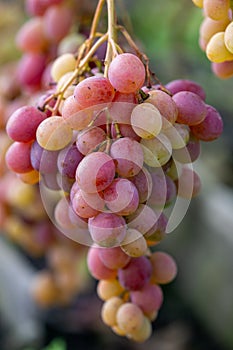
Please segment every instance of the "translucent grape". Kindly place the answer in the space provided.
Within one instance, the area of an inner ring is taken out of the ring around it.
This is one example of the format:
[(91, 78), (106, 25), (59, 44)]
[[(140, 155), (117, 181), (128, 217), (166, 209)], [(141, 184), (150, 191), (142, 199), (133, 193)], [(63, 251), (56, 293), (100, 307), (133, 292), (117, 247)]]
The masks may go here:
[(46, 114), (41, 112), (33, 106), (23, 106), (15, 111), (8, 120), (6, 128), (9, 137), (15, 141), (24, 142), (28, 142), (34, 140), (36, 136), (36, 132), (37, 128), (42, 121), (46, 118)]
[(150, 258), (153, 270), (153, 281), (158, 284), (165, 284), (170, 282), (176, 277), (177, 273), (177, 266), (175, 261), (172, 257), (172, 256), (166, 253), (162, 252), (154, 252), (151, 256)]
[(231, 22), (227, 27), (225, 31), (224, 40), (226, 46), (228, 50), (232, 53), (233, 53), (233, 22)]
[(172, 124), (176, 121), (178, 113), (178, 110), (176, 105), (171, 97), (166, 92), (158, 90), (153, 90), (149, 92), (149, 98), (145, 101), (155, 106), (159, 111), (162, 117), (162, 125), (163, 129), (168, 127), (167, 126), (166, 121), (167, 121)]
[(115, 93), (114, 89), (107, 78), (103, 77), (98, 77), (94, 76), (85, 79), (78, 84), (75, 88), (74, 92), (74, 96), (77, 101), (80, 105), (84, 107), (88, 107), (100, 104), (108, 103), (112, 101)]
[(123, 240), (126, 234), (126, 224), (124, 218), (115, 214), (111, 213), (100, 213), (88, 221), (88, 225), (91, 236), (94, 242), (103, 247), (111, 247), (118, 246)]
[(162, 304), (163, 300), (163, 293), (161, 288), (157, 285), (148, 283), (141, 290), (135, 291), (131, 291), (130, 294), (131, 299), (133, 303), (137, 305), (145, 314), (149, 314), (154, 311), (159, 310)]
[(37, 130), (36, 134), (37, 140), (41, 147), (42, 147), (48, 150), (53, 151), (60, 150), (67, 146), (71, 141), (73, 136), (72, 130), (68, 124), (64, 122), (63, 118), (62, 118), (58, 116), (55, 116), (48, 118), (41, 122)]
[(110, 153), (116, 164), (116, 170), (119, 175), (123, 177), (129, 177), (134, 176), (139, 173), (143, 166), (143, 151), (141, 146), (138, 142), (127, 137), (126, 137), (115, 140), (111, 146)]
[(172, 127), (168, 128), (164, 131), (164, 134), (167, 136), (171, 143), (173, 149), (178, 149), (182, 148), (186, 146), (189, 140), (189, 127), (186, 125), (175, 123)]
[(99, 250), (99, 256), (101, 260), (105, 266), (111, 269), (117, 269), (125, 267), (129, 262), (130, 261), (130, 257), (126, 254), (124, 253), (120, 247), (114, 247), (112, 248), (103, 248)]
[(150, 103), (144, 103), (136, 106), (133, 110), (131, 116), (131, 124), (133, 129), (137, 135), (144, 139), (150, 139), (158, 135), (161, 130), (162, 126), (162, 119), (161, 115), (159, 111), (155, 106)]
[(232, 61), (233, 59), (233, 53), (230, 52), (227, 48), (225, 44), (224, 38), (225, 36), (225, 32), (219, 32), (215, 34), (214, 34), (210, 40), (209, 41), (206, 48), (206, 54), (208, 58), (211, 62), (220, 63), (226, 61)]
[(126, 232), (126, 235), (124, 239), (121, 244), (121, 247), (124, 252), (131, 257), (135, 258), (138, 257), (145, 255), (145, 254), (147, 250), (147, 243), (145, 239), (142, 234), (138, 231), (134, 229), (129, 228)]
[(103, 194), (106, 205), (110, 211), (122, 216), (129, 215), (134, 212), (137, 208), (139, 203), (139, 199), (138, 192), (135, 186), (132, 182), (127, 179), (119, 178), (114, 179), (110, 186), (109, 186), (104, 190)]
[(136, 305), (130, 302), (129, 302), (122, 304), (118, 309), (116, 316), (117, 325), (124, 331), (127, 333), (131, 333), (133, 332), (135, 333), (140, 330), (142, 326), (144, 321), (144, 317), (143, 313), (140, 308)]
[(144, 82), (145, 78), (145, 69), (143, 64), (138, 57), (130, 53), (124, 53), (116, 56), (112, 61), (109, 67), (108, 73), (108, 77), (113, 87), (118, 91), (122, 93), (132, 93), (138, 91), (142, 86)]
[(51, 75), (54, 81), (57, 82), (58, 82), (61, 77), (66, 73), (74, 70), (75, 69), (76, 61), (74, 55), (70, 53), (66, 53), (58, 57), (53, 63), (51, 69)]
[(209, 105), (207, 105), (207, 115), (205, 119), (199, 124), (195, 126), (191, 127), (191, 130), (194, 135), (199, 139), (205, 141), (212, 141), (218, 138), (221, 134), (223, 130), (223, 122), (221, 117), (217, 110), (213, 107)]
[(78, 134), (77, 141), (76, 143), (79, 150), (82, 154), (87, 155), (89, 152), (94, 150), (99, 145), (106, 140), (106, 134), (103, 129), (100, 128), (95, 126), (94, 126), (87, 128), (82, 131)]
[(192, 92), (188, 91), (180, 91), (173, 96), (173, 99), (176, 104), (178, 108), (178, 113), (177, 122), (180, 123), (190, 125), (195, 125), (201, 122), (205, 117), (207, 113), (206, 107), (205, 104), (201, 98), (196, 94)]
[(6, 163), (9, 168), (10, 169), (14, 172), (19, 173), (26, 173), (33, 170), (30, 159), (30, 155), (31, 143), (14, 142), (8, 149), (5, 156)]
[(120, 284), (126, 289), (129, 290), (139, 290), (145, 286), (148, 282), (151, 276), (152, 272), (152, 267), (150, 261), (144, 256), (143, 256), (136, 258), (132, 258), (128, 264), (123, 268), (118, 270), (118, 276)]
[(116, 296), (114, 297), (113, 295), (113, 297), (109, 299), (103, 304), (101, 312), (101, 317), (104, 323), (108, 325), (109, 326), (113, 326), (117, 324), (117, 322), (116, 318), (117, 312), (120, 306), (124, 303), (122, 299)]
[(99, 257), (99, 249), (101, 249), (102, 248), (91, 247), (88, 252), (87, 257), (87, 265), (90, 272), (93, 277), (97, 279), (114, 279), (116, 276), (116, 270), (113, 270), (106, 267), (102, 262)]
[(85, 156), (79, 164), (77, 168), (76, 175), (76, 179), (81, 189), (85, 192), (89, 193), (93, 193), (101, 191), (108, 187), (112, 182), (115, 176), (115, 165), (113, 160), (110, 156), (105, 153), (101, 152), (96, 152), (88, 154), (86, 157)]
[(163, 134), (159, 134), (156, 138), (148, 140), (142, 139), (140, 143), (143, 146), (144, 162), (151, 167), (160, 167), (167, 163), (171, 156), (172, 152), (172, 147), (171, 143), (168, 138), (168, 137)]

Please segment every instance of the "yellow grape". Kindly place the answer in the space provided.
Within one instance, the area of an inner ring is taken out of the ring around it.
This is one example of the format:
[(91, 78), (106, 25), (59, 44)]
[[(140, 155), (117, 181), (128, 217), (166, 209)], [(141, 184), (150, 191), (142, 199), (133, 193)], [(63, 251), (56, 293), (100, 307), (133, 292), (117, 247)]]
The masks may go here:
[(97, 294), (99, 297), (101, 299), (105, 301), (115, 296), (119, 296), (124, 290), (124, 289), (121, 285), (117, 279), (111, 279), (107, 280), (100, 280), (98, 283), (97, 290)]
[(141, 343), (146, 341), (151, 336), (152, 332), (152, 326), (150, 320), (146, 317), (144, 317), (143, 323), (141, 327), (138, 330), (131, 333), (127, 334), (127, 337), (137, 342), (139, 342)]
[(144, 237), (138, 230), (129, 228), (126, 233), (126, 235), (122, 243), (121, 244), (121, 248), (125, 253), (131, 257), (139, 257), (146, 254), (147, 248), (147, 243)]
[(56, 91), (58, 92), (64, 87), (67, 82), (71, 77), (73, 73), (73, 71), (68, 71), (70, 72), (67, 72), (61, 76), (58, 82), (56, 87)]
[(117, 325), (124, 331), (128, 334), (131, 334), (136, 332), (140, 330), (143, 325), (144, 321), (144, 316), (142, 311), (137, 305), (130, 302), (129, 302), (122, 304), (118, 309), (116, 316)]
[(43, 120), (43, 121), (39, 126), (36, 134), (37, 140), (41, 147), (42, 147), (47, 150), (53, 151), (60, 150), (67, 146), (71, 141), (73, 135), (71, 127), (66, 123), (62, 117), (58, 116), (54, 116)]
[(205, 15), (215, 20), (221, 20), (227, 17), (228, 17), (228, 13), (230, 6), (230, 0), (204, 0), (203, 2), (203, 6)]
[(119, 326), (116, 325), (112, 327), (113, 332), (118, 335), (121, 336), (126, 336), (125, 330), (124, 332)]
[(172, 146), (170, 140), (164, 134), (160, 134), (158, 137), (148, 140), (142, 139), (140, 142), (141, 146), (142, 146), (144, 158), (144, 162), (148, 165), (152, 167), (158, 167), (162, 166), (167, 163), (167, 162), (170, 158), (172, 153)]
[(213, 35), (219, 32), (221, 32), (225, 30), (230, 21), (228, 18), (218, 21), (212, 19), (208, 17), (205, 17), (200, 27), (200, 35), (201, 39), (205, 41), (206, 43), (207, 44)]
[(117, 315), (118, 310), (121, 306), (124, 303), (122, 299), (118, 297), (113, 297), (109, 299), (103, 304), (101, 312), (101, 317), (104, 323), (112, 327), (113, 326), (117, 325), (116, 315)]
[(187, 126), (188, 125), (186, 125), (175, 123), (173, 126), (165, 130), (164, 133), (167, 136), (171, 143), (173, 149), (178, 149), (182, 148), (186, 146), (189, 140), (189, 130)]
[(226, 46), (229, 51), (233, 54), (233, 22), (231, 22), (227, 27), (225, 31), (224, 40)]
[(211, 62), (220, 63), (225, 61), (229, 61), (233, 60), (233, 53), (229, 52), (225, 44), (224, 39), (225, 33), (223, 32), (219, 32), (214, 35), (210, 40), (207, 46), (206, 50), (206, 54), (208, 58)]
[(26, 183), (27, 184), (33, 185), (39, 182), (40, 178), (40, 175), (38, 171), (37, 170), (33, 170), (27, 173), (19, 174), (18, 175), (18, 176), (22, 182)]
[(75, 69), (76, 61), (74, 55), (70, 53), (65, 53), (57, 58), (53, 63), (51, 70), (51, 75), (55, 82), (58, 82), (61, 77), (66, 73), (74, 70)]
[(162, 117), (159, 111), (155, 106), (150, 103), (144, 103), (136, 106), (133, 110), (131, 116), (131, 124), (133, 129), (137, 135), (144, 139), (151, 139), (158, 135), (161, 130), (162, 126)]
[(203, 0), (192, 0), (194, 4), (198, 7), (202, 8), (203, 6)]

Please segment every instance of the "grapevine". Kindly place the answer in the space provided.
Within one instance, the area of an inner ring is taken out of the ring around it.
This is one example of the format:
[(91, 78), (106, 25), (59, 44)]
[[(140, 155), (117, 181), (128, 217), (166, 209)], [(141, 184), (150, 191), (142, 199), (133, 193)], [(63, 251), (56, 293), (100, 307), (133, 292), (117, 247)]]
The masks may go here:
[[(205, 92), (198, 83), (188, 80), (176, 80), (163, 85), (151, 70), (148, 57), (139, 48), (124, 26), (118, 24), (115, 0), (99, 0), (88, 36), (75, 52), (66, 52), (52, 58), (49, 64), (49, 81), (47, 85), (42, 83), (42, 76), (45, 71), (45, 58), (36, 79), (28, 78), (32, 71), (28, 63), (21, 63), (20, 80), (32, 91), (44, 89), (44, 93), (35, 104), (20, 107), (8, 119), (6, 130), (13, 142), (7, 151), (5, 157), (8, 167), (23, 180), (33, 184), (40, 182), (41, 197), (46, 210), (56, 227), (74, 241), (75, 248), (66, 254), (66, 248), (58, 247), (67, 269), (71, 271), (71, 280), (75, 273), (70, 267), (77, 250), (82, 250), (79, 245), (88, 246), (87, 263), (91, 275), (98, 281), (97, 294), (103, 301), (101, 315), (103, 322), (117, 334), (139, 342), (144, 342), (151, 336), (152, 330), (151, 322), (155, 320), (163, 302), (163, 293), (161, 285), (171, 282), (177, 274), (176, 263), (170, 255), (157, 249), (160, 241), (180, 223), (188, 208), (191, 199), (199, 193), (201, 185), (199, 177), (191, 165), (200, 155), (200, 141), (208, 142), (217, 139), (222, 132), (223, 126), (221, 117), (217, 110), (205, 102)], [(53, 38), (56, 46), (61, 38), (58, 32), (51, 32), (48, 26), (45, 41), (39, 41), (36, 47), (26, 40), (27, 30), (21, 32), (18, 38), (21, 48), (35, 55), (35, 51), (46, 51), (47, 56)], [(107, 28), (105, 32), (99, 29), (103, 13), (107, 13)], [(51, 275), (43, 275), (40, 285), (51, 286)], [(59, 265), (55, 250), (51, 263), (56, 275)], [(57, 296), (56, 291), (49, 289), (48, 303)], [(98, 52), (107, 45), (103, 62), (98, 56)], [(33, 295), (40, 301), (40, 288)], [(62, 35), (67, 36), (70, 20)], [(77, 287), (70, 285), (71, 296)], [(185, 203), (180, 216), (180, 203)], [(35, 56), (27, 62), (35, 62)], [(35, 22), (35, 28), (41, 25)]]

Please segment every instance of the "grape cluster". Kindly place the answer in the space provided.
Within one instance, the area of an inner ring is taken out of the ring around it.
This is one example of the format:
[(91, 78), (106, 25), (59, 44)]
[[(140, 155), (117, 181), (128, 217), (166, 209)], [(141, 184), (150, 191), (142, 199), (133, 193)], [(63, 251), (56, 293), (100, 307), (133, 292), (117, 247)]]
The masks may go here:
[[(5, 157), (7, 165), (23, 182), (36, 186), (39, 181), (43, 205), (56, 227), (75, 242), (69, 244), (57, 236), (47, 253), (50, 271), (42, 272), (35, 283), (33, 290), (34, 297), (42, 306), (69, 300), (80, 286), (76, 266), (76, 259), (82, 250), (77, 242), (89, 247), (87, 263), (91, 275), (98, 280), (97, 294), (104, 302), (102, 310), (102, 320), (116, 332), (139, 342), (145, 341), (151, 334), (151, 322), (155, 319), (164, 299), (160, 285), (174, 280), (177, 270), (175, 262), (168, 254), (153, 250), (164, 237), (176, 227), (185, 214), (192, 197), (196, 196), (200, 189), (200, 180), (192, 165), (200, 155), (200, 141), (212, 141), (219, 137), (223, 128), (222, 120), (217, 110), (205, 102), (205, 93), (200, 85), (190, 80), (176, 80), (164, 85), (152, 85), (149, 68), (144, 55), (125, 52), (106, 34), (95, 35), (92, 27), (90, 36), (74, 55), (73, 48), (60, 53), (42, 69), (47, 74), (49, 84), (42, 84), (43, 79), (41, 73), (38, 80), (27, 80), (27, 75), (35, 70), (29, 67), (21, 72), (28, 88), (33, 90), (43, 85), (43, 93), (33, 102), (14, 110), (7, 123), (6, 130), (13, 142), (7, 151)], [(59, 53), (58, 38), (59, 21), (48, 27), (46, 23), (47, 12), (55, 7), (60, 9), (70, 5), (66, 2), (40, 2), (47, 5), (33, 7), (37, 2), (26, 1), (29, 12), (37, 16), (32, 25), (27, 23), (18, 36), (19, 47), (31, 55), (45, 53), (50, 56), (50, 48), (54, 46)], [(97, 50), (107, 41), (106, 61), (102, 62), (98, 57)], [(37, 45), (30, 39), (34, 29), (36, 37), (39, 30), (46, 34), (39, 37)], [(181, 211), (179, 197), (186, 205)], [(52, 27), (51, 37), (47, 35)]]
[(211, 64), (214, 74), (220, 78), (225, 79), (229, 78), (233, 76), (233, 37), (232, 6), (232, 2), (229, 0), (193, 0), (194, 4), (199, 7), (203, 8), (204, 18), (200, 28), (200, 36), (199, 43), (202, 50), (205, 51), (208, 58), (212, 63)]

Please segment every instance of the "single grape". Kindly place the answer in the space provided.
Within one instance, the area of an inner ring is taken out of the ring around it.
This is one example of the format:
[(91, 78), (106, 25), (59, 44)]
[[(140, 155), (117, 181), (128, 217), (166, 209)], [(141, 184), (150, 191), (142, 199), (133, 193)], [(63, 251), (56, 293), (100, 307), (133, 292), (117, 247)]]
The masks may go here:
[(115, 165), (113, 160), (110, 156), (105, 153), (101, 152), (95, 152), (89, 154), (81, 160), (77, 168), (76, 175), (76, 179), (80, 187), (84, 192), (91, 193), (95, 193), (103, 190), (109, 186), (112, 182), (115, 176)]
[(233, 61), (224, 61), (226, 62), (218, 63), (212, 63), (211, 66), (212, 70), (217, 77), (223, 79), (227, 79), (233, 76)]
[(101, 313), (101, 317), (104, 323), (108, 325), (109, 326), (113, 326), (117, 324), (116, 316), (119, 308), (124, 302), (120, 297), (114, 296), (113, 296), (104, 303), (102, 307)]
[(151, 140), (142, 139), (140, 143), (142, 147), (144, 156), (144, 162), (148, 165), (153, 168), (159, 168), (167, 163), (171, 157), (172, 153), (172, 146), (170, 141), (166, 135), (165, 134), (161, 134), (156, 137), (157, 138), (149, 139)]
[(178, 79), (172, 81), (167, 84), (166, 85), (166, 89), (168, 90), (174, 95), (179, 92), (183, 91), (187, 91), (192, 92), (196, 94), (204, 101), (205, 101), (206, 97), (205, 91), (203, 89), (199, 84), (194, 81), (186, 79)]
[(38, 144), (39, 143), (35, 140), (32, 144), (30, 152), (30, 157), (33, 168), (41, 173), (45, 174), (52, 173), (56, 174), (57, 170), (57, 160), (59, 152), (57, 151), (50, 151), (46, 150)]
[(87, 127), (90, 123), (94, 117), (93, 113), (93, 109), (89, 108), (90, 109), (86, 108), (84, 110), (74, 97), (73, 95), (67, 98), (64, 103), (62, 109), (61, 113), (64, 120), (75, 130), (81, 130)]
[(99, 213), (98, 210), (95, 209), (88, 205), (88, 204), (83, 197), (82, 192), (83, 191), (79, 190), (74, 194), (74, 196), (72, 199), (72, 207), (75, 213), (82, 218), (91, 218), (95, 216)]
[(108, 77), (113, 87), (118, 91), (122, 93), (133, 93), (139, 90), (142, 86), (144, 82), (145, 78), (145, 69), (143, 64), (138, 57), (130, 53), (124, 53), (118, 55), (114, 58), (110, 64), (108, 72)]
[(214, 20), (221, 20), (227, 17), (228, 17), (228, 11), (230, 7), (230, 0), (203, 0), (203, 7), (205, 15), (213, 19)]
[(60, 150), (67, 146), (71, 141), (73, 136), (72, 130), (68, 124), (59, 116), (54, 116), (49, 118), (48, 118), (41, 122), (37, 130), (36, 134), (37, 140), (41, 147), (45, 148), (46, 150), (55, 151)]
[(115, 247), (111, 248), (105, 248), (99, 249), (99, 257), (105, 266), (111, 269), (117, 269), (125, 267), (129, 262), (130, 261), (130, 257), (122, 251), (123, 250), (119, 247)]
[(141, 146), (138, 142), (127, 137), (126, 137), (115, 140), (111, 146), (110, 153), (116, 164), (116, 170), (119, 175), (126, 178), (134, 176), (139, 173), (143, 166), (143, 151)]
[(194, 125), (198, 124), (202, 121), (203, 121), (207, 113), (206, 107), (205, 104), (201, 98), (196, 94), (192, 92), (188, 91), (180, 91), (173, 96), (173, 99), (176, 104), (178, 108), (178, 113), (177, 122), (180, 123), (190, 125)]
[(139, 307), (144, 313), (145, 314), (150, 314), (151, 312), (159, 310), (162, 304), (163, 300), (163, 293), (161, 288), (157, 285), (148, 283), (142, 289), (135, 291), (131, 291), (130, 293), (131, 301)]
[(136, 342), (142, 343), (149, 339), (152, 333), (152, 326), (150, 320), (146, 317), (144, 317), (143, 323), (139, 330), (135, 331), (135, 330), (128, 334), (127, 333), (127, 337), (131, 340), (133, 340)]
[(128, 302), (123, 304), (118, 308), (116, 316), (117, 325), (124, 331), (127, 333), (136, 332), (140, 330), (142, 326), (144, 321), (144, 317), (143, 313), (140, 308), (136, 305), (130, 302)]
[(108, 103), (112, 101), (114, 96), (114, 89), (107, 78), (103, 77), (98, 77), (94, 76), (85, 79), (78, 84), (75, 88), (74, 92), (74, 96), (78, 103), (83, 107), (88, 107), (100, 104), (104, 104)]
[(149, 139), (153, 138), (158, 135), (161, 130), (162, 126), (162, 117), (159, 111), (153, 104), (144, 102), (146, 103), (137, 105), (133, 110), (131, 116), (131, 124), (133, 129), (137, 135), (144, 139)]
[(74, 55), (70, 53), (66, 53), (56, 58), (56, 59), (53, 63), (51, 69), (51, 75), (52, 77), (55, 82), (58, 82), (59, 80), (65, 73), (73, 71), (75, 69), (76, 61)]
[(224, 62), (225, 61), (232, 61), (233, 59), (233, 53), (230, 52), (227, 48), (225, 44), (224, 37), (225, 39), (225, 32), (219, 32), (215, 34), (214, 34), (210, 40), (209, 41), (206, 48), (206, 54), (208, 58), (211, 62), (220, 63)]
[(98, 148), (98, 144), (99, 145), (105, 141), (107, 137), (105, 132), (104, 131), (104, 130), (99, 127), (95, 126), (91, 126), (93, 127), (86, 128), (79, 133), (77, 137), (77, 141), (76, 142), (78, 150), (84, 155), (86, 155), (90, 152), (94, 150), (96, 148)]
[(127, 179), (121, 178), (117, 178), (113, 180), (110, 186), (109, 186), (103, 191), (103, 195), (106, 205), (110, 211), (122, 216), (129, 215), (134, 212), (137, 208), (139, 203), (139, 199), (138, 192), (135, 186), (132, 182)]
[(177, 266), (175, 261), (172, 257), (172, 256), (166, 253), (162, 252), (154, 252), (151, 256), (150, 258), (152, 266), (153, 271), (152, 274), (153, 281), (158, 284), (166, 284), (172, 281), (176, 277), (177, 273)]
[(227, 27), (225, 31), (224, 40), (226, 46), (228, 50), (232, 53), (233, 53), (233, 38), (232, 40), (233, 34), (233, 22), (231, 22)]
[(129, 256), (134, 258), (142, 256), (146, 254), (147, 250), (147, 243), (143, 235), (138, 231), (134, 229), (129, 228), (126, 232), (126, 235), (124, 239), (121, 244), (121, 249)]
[(8, 149), (5, 156), (6, 163), (10, 170), (17, 173), (26, 173), (33, 170), (33, 169), (30, 158), (31, 142), (26, 143), (20, 142), (14, 142)]
[(97, 294), (99, 297), (101, 299), (105, 301), (108, 300), (113, 297), (117, 297), (121, 295), (124, 291), (124, 288), (122, 287), (117, 279), (109, 279), (107, 280), (100, 280), (97, 286)]
[(88, 252), (87, 257), (87, 265), (90, 272), (93, 277), (97, 279), (114, 279), (116, 276), (116, 270), (110, 269), (105, 266), (102, 262), (99, 257), (99, 249), (101, 249), (102, 248), (91, 247)]
[(148, 282), (151, 276), (152, 272), (152, 267), (150, 262), (147, 257), (143, 256), (136, 258), (132, 258), (128, 264), (123, 268), (118, 270), (118, 276), (120, 284), (126, 289), (131, 291), (134, 290), (139, 290), (145, 286)]
[(205, 119), (199, 124), (195, 126), (191, 127), (191, 131), (194, 135), (194, 136), (203, 141), (212, 141), (218, 138), (221, 134), (223, 130), (223, 122), (221, 117), (217, 110), (213, 107), (209, 105), (207, 105), (207, 115)]
[(80, 153), (75, 144), (74, 143), (71, 147), (67, 147), (60, 151), (58, 157), (57, 163), (58, 165), (58, 169), (62, 176), (66, 176), (70, 178), (75, 178), (76, 170), (78, 165), (83, 158), (83, 155)]
[(88, 225), (91, 236), (94, 242), (103, 247), (111, 247), (118, 246), (123, 240), (126, 234), (126, 224), (124, 218), (115, 214), (111, 213), (100, 213), (92, 218), (88, 219)]

